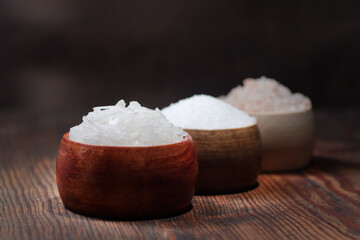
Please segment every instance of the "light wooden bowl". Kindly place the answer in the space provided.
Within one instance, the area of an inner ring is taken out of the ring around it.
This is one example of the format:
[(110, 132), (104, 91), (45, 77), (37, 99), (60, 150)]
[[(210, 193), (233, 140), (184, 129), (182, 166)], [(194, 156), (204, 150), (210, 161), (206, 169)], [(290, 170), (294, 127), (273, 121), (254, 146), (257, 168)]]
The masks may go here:
[(257, 118), (259, 128), (262, 140), (263, 154), (262, 165), (261, 170), (265, 172), (284, 171), (294, 170), (305, 167), (310, 161), (314, 147), (315, 137), (314, 117), (312, 109), (308, 109), (308, 110), (300, 112), (280, 114), (251, 114)]
[(199, 162), (199, 173), (196, 188), (196, 194), (212, 194), (233, 193), (248, 189), (255, 185), (257, 181), (257, 177), (260, 171), (261, 161), (261, 144), (259, 132), (257, 124), (247, 127), (234, 129), (214, 130), (207, 130), (185, 129), (193, 138)]
[(59, 193), (66, 208), (73, 211), (91, 216), (122, 219), (144, 219), (166, 217), (181, 213), (190, 208), (195, 189), (196, 178), (198, 173), (198, 164), (192, 139), (189, 135), (186, 140), (174, 144), (146, 147), (117, 147), (86, 145), (69, 140), (67, 133), (62, 137), (56, 164), (56, 177)]

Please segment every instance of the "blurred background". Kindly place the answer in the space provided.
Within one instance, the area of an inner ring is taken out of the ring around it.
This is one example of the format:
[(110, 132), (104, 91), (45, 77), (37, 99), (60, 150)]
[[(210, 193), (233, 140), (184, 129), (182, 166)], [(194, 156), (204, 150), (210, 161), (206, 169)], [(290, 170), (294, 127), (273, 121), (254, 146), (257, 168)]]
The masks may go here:
[(0, 111), (19, 110), (35, 112), (88, 112), (93, 106), (113, 104), (122, 98), (127, 101), (136, 100), (148, 107), (163, 107), (179, 99), (202, 93), (218, 96), (225, 94), (232, 88), (241, 83), (244, 78), (265, 76), (275, 78), (295, 92), (301, 92), (310, 97), (315, 108), (360, 108), (360, 0), (268, 1), (239, 0), (235, 1), (173, 1), (159, 0), (151, 1), (137, 0), (133, 1), (55, 0), (1, 0), (0, 5)]

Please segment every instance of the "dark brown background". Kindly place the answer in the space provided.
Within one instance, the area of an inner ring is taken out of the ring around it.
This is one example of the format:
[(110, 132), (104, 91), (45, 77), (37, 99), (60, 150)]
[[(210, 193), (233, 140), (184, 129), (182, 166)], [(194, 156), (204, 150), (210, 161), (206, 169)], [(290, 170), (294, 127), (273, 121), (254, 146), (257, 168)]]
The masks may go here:
[(295, 91), (303, 92), (312, 99), (316, 108), (348, 108), (359, 107), (360, 97), (360, 0), (275, 1), (214, 1), (210, 0), (186, 1), (175, 1), (157, 0), (151, 1), (37, 0), (2, 0), (0, 4), (0, 25), (1, 29), (0, 46), (0, 110), (22, 109), (37, 112), (41, 110), (51, 111), (86, 111), (94, 105), (114, 104), (118, 99), (137, 100), (147, 107), (163, 107), (174, 101), (198, 93), (204, 93), (216, 96), (224, 94), (237, 85), (246, 77), (257, 77), (264, 75), (278, 79)]

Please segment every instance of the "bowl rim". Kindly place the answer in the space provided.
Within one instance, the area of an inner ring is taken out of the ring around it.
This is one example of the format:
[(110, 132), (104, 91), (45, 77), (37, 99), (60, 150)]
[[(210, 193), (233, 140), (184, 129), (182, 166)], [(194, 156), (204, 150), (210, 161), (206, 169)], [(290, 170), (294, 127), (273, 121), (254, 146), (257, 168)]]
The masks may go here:
[(69, 139), (69, 132), (68, 132), (63, 135), (61, 143), (63, 141), (65, 141), (73, 145), (76, 145), (90, 148), (115, 149), (146, 149), (168, 147), (173, 147), (179, 145), (187, 144), (189, 143), (193, 143), (193, 140), (189, 133), (187, 133), (186, 137), (182, 141), (174, 143), (162, 145), (141, 146), (117, 146), (99, 145), (95, 145), (78, 142), (74, 141)]
[(290, 115), (304, 113), (309, 112), (313, 110), (313, 108), (311, 105), (310, 107), (303, 110), (294, 111), (288, 112), (282, 112), (276, 111), (270, 112), (260, 113), (246, 112), (251, 116), (257, 117), (266, 116), (275, 116)]
[(253, 127), (258, 127), (258, 123), (256, 120), (256, 122), (248, 126), (236, 128), (232, 128), (218, 129), (195, 129), (183, 128), (183, 129), (186, 133), (188, 130), (191, 131), (201, 131), (206, 132), (223, 131), (228, 131), (241, 130)]

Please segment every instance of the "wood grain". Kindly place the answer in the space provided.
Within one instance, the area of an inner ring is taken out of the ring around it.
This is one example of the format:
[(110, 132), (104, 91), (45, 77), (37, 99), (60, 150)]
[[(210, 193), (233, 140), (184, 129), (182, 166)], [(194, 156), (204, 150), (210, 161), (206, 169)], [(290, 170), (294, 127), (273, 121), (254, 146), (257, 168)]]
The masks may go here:
[(258, 179), (259, 186), (251, 191), (236, 194), (212, 196), (195, 196), (192, 203), (193, 209), (185, 214), (171, 218), (146, 221), (111, 221), (87, 217), (73, 213), (65, 209), (60, 199), (55, 182), (55, 158), (62, 134), (67, 131), (69, 126), (74, 125), (79, 117), (74, 115), (54, 115), (43, 117), (31, 114), (19, 113), (0, 113), (0, 240), (13, 239), (360, 239), (360, 129), (358, 125), (360, 118), (360, 112), (337, 112), (332, 114), (325, 112), (319, 112), (315, 115), (318, 122), (318, 137), (314, 159), (309, 167), (297, 172), (277, 174), (261, 174)]
[(140, 220), (178, 215), (191, 207), (191, 202), (195, 192), (195, 188), (198, 171), (198, 164), (193, 139), (189, 135), (185, 140), (174, 144), (146, 147), (129, 147), (97, 146), (78, 143), (70, 140), (68, 132), (63, 137), (59, 147), (56, 165), (56, 180), (59, 193), (63, 203), (67, 209), (90, 216), (103, 217), (121, 220)]
[(311, 157), (314, 149), (315, 137), (315, 129), (314, 118), (312, 108), (304, 111), (290, 113), (258, 114), (253, 114), (257, 119), (262, 142), (263, 155), (261, 169), (264, 172), (274, 172), (296, 170), (305, 167), (311, 161)]
[(207, 130), (185, 129), (193, 138), (197, 154), (199, 165), (199, 172), (196, 187), (196, 194), (219, 194), (236, 193), (242, 190), (252, 188), (257, 182), (257, 178), (260, 171), (262, 156), (260, 134), (257, 124), (242, 128), (215, 130)]

